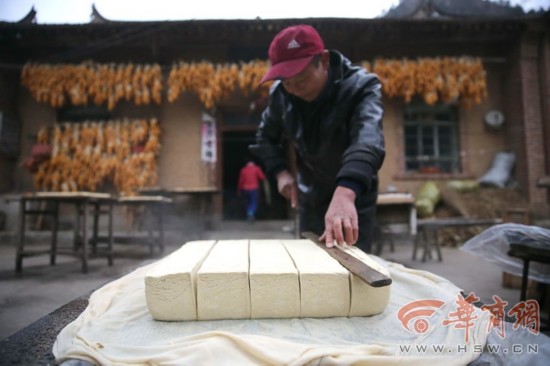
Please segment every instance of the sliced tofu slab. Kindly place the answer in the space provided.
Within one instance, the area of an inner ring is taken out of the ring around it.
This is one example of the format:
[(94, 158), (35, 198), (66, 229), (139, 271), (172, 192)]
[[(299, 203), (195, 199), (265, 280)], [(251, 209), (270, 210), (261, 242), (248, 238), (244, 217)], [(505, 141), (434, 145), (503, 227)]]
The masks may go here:
[(297, 268), (299, 273), (301, 297), (301, 317), (312, 317), (316, 318), (331, 317), (348, 316), (350, 307), (350, 273), (327, 253), (319, 248), (312, 242), (308, 240), (284, 240), (283, 242), (291, 256)]
[[(391, 290), (391, 285), (380, 287), (373, 287), (369, 285), (356, 276), (351, 273), (351, 303), (349, 317), (362, 316), (370, 316), (383, 312), (389, 301)], [(385, 275), (389, 276), (389, 271), (375, 261), (367, 254), (358, 248), (353, 246), (346, 249), (347, 252)]]
[[(174, 253), (163, 259), (147, 273), (145, 280), (145, 292), (148, 308), (154, 319), (167, 321), (311, 317), (315, 318), (369, 316), (383, 312), (389, 301), (391, 286), (371, 287), (352, 274), (326, 252), (308, 240), (223, 240), (219, 241), (197, 241), (187, 243)], [(389, 271), (359, 249), (351, 246), (347, 252), (383, 273), (389, 275)]]
[(151, 314), (154, 319), (168, 321), (197, 320), (196, 299), (196, 272), (216, 241), (193, 241), (185, 244), (179, 249), (157, 263), (145, 276), (145, 293), (147, 305)]
[(250, 308), (249, 267), (249, 240), (220, 240), (213, 248), (197, 272), (197, 311), (199, 320), (234, 319), (243, 319), (250, 318), (251, 313)]
[(280, 241), (260, 240), (252, 240), (250, 243), (250, 270), (251, 318), (292, 318), (300, 316), (300, 289), (298, 273), (293, 261), (285, 247)]

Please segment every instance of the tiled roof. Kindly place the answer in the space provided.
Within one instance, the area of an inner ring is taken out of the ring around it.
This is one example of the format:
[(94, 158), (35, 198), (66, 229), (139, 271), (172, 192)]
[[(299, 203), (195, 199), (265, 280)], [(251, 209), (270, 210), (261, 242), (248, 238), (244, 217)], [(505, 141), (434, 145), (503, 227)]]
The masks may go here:
[(513, 7), (511, 6), (486, 0), (402, 0), (400, 4), (388, 11), (383, 18), (513, 18), (525, 16), (527, 14), (518, 6)]

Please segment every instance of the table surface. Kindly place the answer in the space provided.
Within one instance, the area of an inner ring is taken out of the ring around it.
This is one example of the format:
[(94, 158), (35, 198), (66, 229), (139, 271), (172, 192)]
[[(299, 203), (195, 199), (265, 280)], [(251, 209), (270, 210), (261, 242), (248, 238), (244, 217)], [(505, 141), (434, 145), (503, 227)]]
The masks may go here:
[(546, 248), (534, 247), (528, 245), (522, 244), (511, 243), (508, 255), (522, 259), (526, 260), (539, 262), (546, 263), (550, 263), (550, 248)]
[(377, 199), (377, 205), (402, 204), (406, 204), (410, 205), (414, 204), (415, 200), (413, 195), (409, 193), (379, 193)]
[(62, 192), (53, 191), (49, 192), (28, 192), (17, 194), (14, 193), (1, 196), (7, 201), (17, 201), (23, 198), (27, 200), (89, 200), (111, 200), (124, 203), (141, 202), (145, 203), (152, 202), (170, 203), (174, 201), (171, 198), (160, 195), (148, 195), (126, 196), (118, 196), (107, 193), (82, 191), (70, 192)]
[(77, 318), (87, 308), (91, 292), (74, 300), (59, 308), (9, 337), (0, 341), (0, 364), (4, 365), (52, 365), (56, 364), (52, 349), (58, 335), (66, 326)]
[(15, 201), (20, 201), (21, 199), (30, 200), (88, 200), (92, 199), (101, 200), (108, 200), (116, 198), (110, 194), (106, 193), (89, 192), (83, 191), (79, 191), (77, 192), (31, 192), (13, 193), (2, 195), (3, 199), (8, 202)]
[(70, 198), (82, 198), (105, 199), (109, 199), (115, 197), (110, 194), (106, 193), (90, 192), (86, 191), (66, 192), (59, 192), (54, 191), (50, 192), (36, 192), (22, 195), (26, 198), (40, 197), (57, 199)]
[(550, 176), (543, 176), (538, 180), (537, 185), (540, 187), (550, 188)]
[(155, 195), (156, 196), (141, 195), (139, 196), (129, 196), (119, 197), (116, 202), (123, 203), (172, 203), (173, 201), (172, 199), (167, 197)]
[(52, 348), (57, 336), (65, 326), (76, 319), (84, 310), (87, 307), (89, 295), (85, 295), (72, 301), (40, 319), (6, 339), (0, 341), (0, 364), (5, 365), (56, 365), (54, 356), (52, 352)]
[(173, 188), (153, 187), (148, 187), (140, 190), (140, 193), (156, 193), (177, 194), (200, 193), (218, 193), (220, 190), (215, 187), (177, 187)]

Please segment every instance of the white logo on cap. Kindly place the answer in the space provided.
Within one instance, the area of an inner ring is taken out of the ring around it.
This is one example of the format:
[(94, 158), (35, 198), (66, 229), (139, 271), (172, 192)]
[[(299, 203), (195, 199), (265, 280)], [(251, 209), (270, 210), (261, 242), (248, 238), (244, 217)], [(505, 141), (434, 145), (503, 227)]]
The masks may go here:
[(299, 43), (294, 39), (292, 39), (288, 44), (287, 49), (292, 49), (299, 48), (301, 47)]

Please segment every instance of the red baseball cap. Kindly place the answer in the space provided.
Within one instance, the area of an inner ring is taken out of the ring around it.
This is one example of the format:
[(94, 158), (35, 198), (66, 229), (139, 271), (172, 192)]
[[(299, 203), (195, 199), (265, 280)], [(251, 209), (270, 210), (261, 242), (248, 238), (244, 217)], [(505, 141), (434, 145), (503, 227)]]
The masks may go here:
[(296, 25), (284, 29), (276, 35), (270, 45), (268, 53), (271, 63), (271, 67), (261, 80), (260, 84), (266, 81), (277, 79), (284, 79), (292, 77), (303, 71), (315, 56), (321, 54), (325, 49), (324, 42), (316, 30), (312, 27), (308, 25)]

